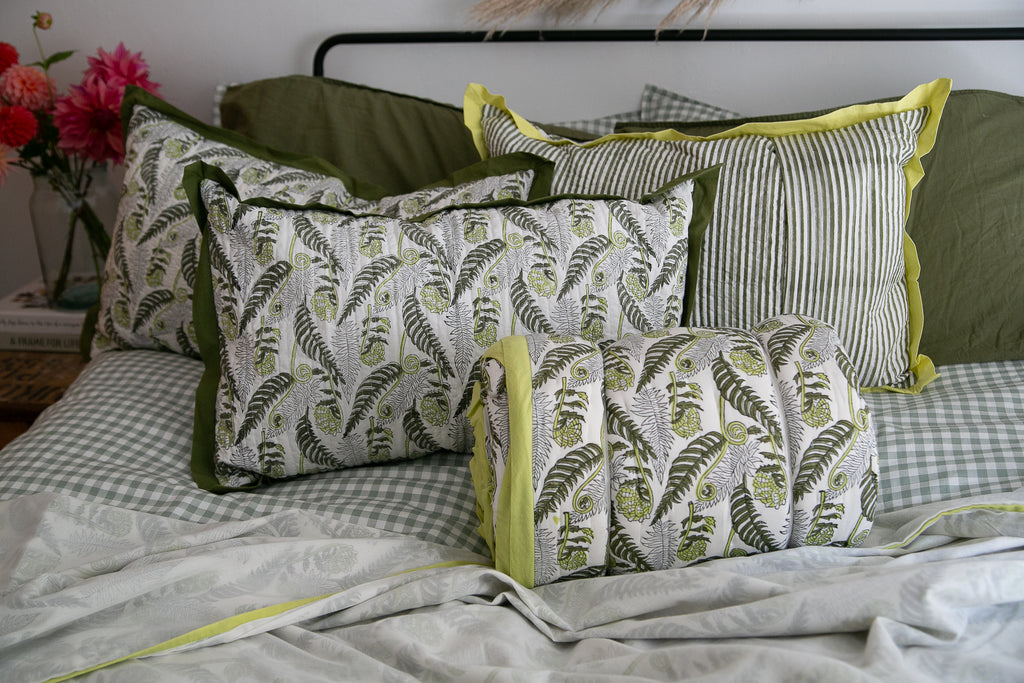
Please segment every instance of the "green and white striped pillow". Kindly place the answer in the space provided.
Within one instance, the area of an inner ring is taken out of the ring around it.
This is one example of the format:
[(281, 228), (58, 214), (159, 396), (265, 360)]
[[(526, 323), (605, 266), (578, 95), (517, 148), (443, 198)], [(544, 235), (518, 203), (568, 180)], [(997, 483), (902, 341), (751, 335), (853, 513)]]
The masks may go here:
[(697, 137), (670, 130), (619, 133), (584, 143), (552, 139), (507, 107), (504, 99), (473, 83), (465, 92), (466, 122), (483, 157), (524, 150), (555, 161), (552, 192), (612, 193), (640, 197), (678, 174), (719, 163), (723, 165), (715, 211), (705, 239), (692, 314), (683, 324), (714, 327), (748, 327), (767, 317), (790, 313), (807, 314), (836, 326), (865, 386), (916, 392), (937, 376), (930, 359), (917, 353), (923, 324), (916, 252), (904, 229), (911, 191), (923, 175), (920, 158), (931, 149), (951, 82), (944, 78), (918, 87), (900, 101), (848, 107), (814, 119), (782, 122), (748, 123), (712, 136)]

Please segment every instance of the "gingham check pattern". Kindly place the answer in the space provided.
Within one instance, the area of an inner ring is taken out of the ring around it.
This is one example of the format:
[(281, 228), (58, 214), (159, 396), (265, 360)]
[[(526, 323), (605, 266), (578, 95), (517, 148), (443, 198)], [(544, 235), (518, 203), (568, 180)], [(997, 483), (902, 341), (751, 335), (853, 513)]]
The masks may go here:
[(940, 377), (919, 395), (865, 394), (878, 430), (880, 469), (879, 511), (890, 511), (926, 503), (975, 495), (1012, 491), (1024, 485), (1024, 360), (946, 366), (939, 368)]
[[(330, 472), (277, 483), (257, 493), (210, 494), (194, 486), (189, 470), (193, 396), (202, 368), (201, 362), (174, 354), (142, 350), (108, 352), (96, 358), (60, 402), (47, 410), (31, 430), (0, 452), (0, 500), (37, 492), (58, 491), (84, 499), (195, 522), (247, 519), (286, 509), (303, 509), (334, 518), (485, 553), (487, 549), (477, 531), (475, 498), (468, 468), (469, 455), (445, 453), (409, 461)], [(881, 475), (879, 511), (890, 511), (941, 500), (1016, 490), (1024, 485), (1024, 360), (940, 367), (941, 377), (920, 395), (870, 394), (866, 396), (878, 431)]]
[(0, 452), (0, 500), (37, 492), (58, 491), (83, 499), (194, 522), (226, 521), (252, 518), (287, 509), (302, 509), (335, 519), (413, 536), (486, 554), (486, 547), (477, 531), (475, 499), (468, 469), (469, 454), (444, 453), (396, 464), (362, 467), (281, 482), (257, 493), (212, 494), (196, 487), (189, 471), (194, 394), (202, 369), (202, 362), (166, 352), (134, 350), (106, 352), (95, 359), (58, 404), (50, 407), (30, 430)]
[(695, 100), (678, 93), (670, 91), (655, 85), (647, 84), (644, 89), (641, 96), (641, 121), (649, 122), (666, 121), (680, 122), (693, 121), (714, 121), (741, 118), (740, 114), (710, 104)]
[(594, 119), (568, 121), (551, 124), (591, 134), (598, 137), (609, 134), (614, 132), (616, 123), (620, 122), (641, 121), (641, 115), (639, 110), (620, 113)]

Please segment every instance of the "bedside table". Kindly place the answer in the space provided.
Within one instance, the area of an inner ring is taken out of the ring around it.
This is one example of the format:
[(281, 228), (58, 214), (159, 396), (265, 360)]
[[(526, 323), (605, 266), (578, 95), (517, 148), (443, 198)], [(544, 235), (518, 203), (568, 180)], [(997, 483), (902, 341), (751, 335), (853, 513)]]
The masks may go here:
[(86, 362), (79, 354), (0, 350), (0, 447), (4, 446), (27, 429), (45, 408), (56, 402), (85, 366)]

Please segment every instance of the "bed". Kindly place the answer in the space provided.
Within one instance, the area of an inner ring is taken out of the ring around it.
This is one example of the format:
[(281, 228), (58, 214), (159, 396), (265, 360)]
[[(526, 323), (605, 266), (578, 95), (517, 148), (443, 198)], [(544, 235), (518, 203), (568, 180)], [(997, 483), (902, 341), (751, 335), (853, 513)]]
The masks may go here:
[[(63, 397), (0, 454), (0, 678), (6, 681), (83, 680), (1022, 680), (1024, 659), (1024, 157), (1014, 135), (1024, 120), (1024, 97), (987, 91), (956, 91), (940, 79), (903, 95), (815, 112), (751, 117), (650, 85), (633, 112), (545, 124), (483, 85), (469, 86), (463, 107), (322, 77), (324, 53), (337, 43), (479, 41), (476, 34), (331, 37), (318, 50), (315, 74), (226, 86), (217, 96), (218, 126), (208, 125), (141, 91), (125, 94), (126, 177), (100, 305), (90, 329), (91, 362)], [(622, 524), (578, 514), (570, 541), (591, 549), (558, 567), (541, 562), (547, 531), (529, 505), (524, 522), (502, 497), (501, 467), (537, 452), (548, 417), (573, 448), (592, 433), (594, 461), (582, 466), (582, 447), (561, 458), (578, 493), (546, 494), (552, 509), (597, 496), (610, 519), (630, 506), (642, 543), (628, 544)], [(616, 467), (613, 456), (639, 457), (657, 432), (672, 456), (720, 438), (722, 456), (700, 474), (733, 468), (722, 521), (696, 547), (686, 536), (707, 486), (689, 494), (674, 464)], [(534, 364), (531, 428), (505, 441), (493, 416), (515, 402), (479, 361), (486, 354), (510, 373), (513, 335), (526, 339)], [(793, 486), (818, 493), (826, 443), (861, 453), (854, 487), (820, 492), (838, 517), (855, 515), (856, 524), (802, 528)], [(653, 402), (634, 430), (616, 410), (562, 422), (562, 407), (581, 404), (581, 367)], [(826, 329), (837, 375), (797, 367), (794, 390), (779, 388), (786, 364), (773, 359)], [(848, 149), (850, 132), (886, 141), (858, 169), (891, 157), (889, 171), (842, 174), (827, 149)], [(739, 34), (718, 40), (877, 40), (935, 38), (925, 34)], [(663, 350), (676, 341), (711, 348), (705, 368)], [(626, 161), (587, 160), (614, 145), (660, 151)], [(943, 38), (1021, 40), (1020, 28), (943, 34)], [(642, 40), (652, 34), (549, 34), (547, 40)], [(717, 395), (722, 429), (713, 431), (696, 395)], [(756, 543), (771, 524), (764, 505), (788, 513), (774, 524), (782, 544)], [(592, 351), (544, 364), (543, 344)], [(660, 418), (653, 396), (661, 372), (674, 397)], [(652, 505), (651, 471), (665, 487), (657, 515)], [(541, 376), (555, 379), (554, 399), (540, 398)], [(804, 464), (784, 464), (802, 437)], [(746, 442), (755, 445), (746, 459), (724, 457)], [(837, 191), (805, 169), (826, 167)]]

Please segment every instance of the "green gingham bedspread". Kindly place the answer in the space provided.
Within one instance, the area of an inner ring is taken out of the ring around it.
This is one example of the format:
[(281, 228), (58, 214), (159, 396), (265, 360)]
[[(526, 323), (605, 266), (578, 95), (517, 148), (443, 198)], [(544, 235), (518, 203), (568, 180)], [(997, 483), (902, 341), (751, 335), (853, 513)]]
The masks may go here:
[[(149, 351), (120, 351), (103, 354), (93, 361), (59, 403), (47, 410), (32, 429), (0, 452), (0, 500), (38, 492), (60, 492), (82, 499), (192, 522), (244, 520), (284, 510), (304, 510), (340, 521), (413, 536), (423, 540), (479, 552), (487, 552), (479, 533), (467, 454), (442, 453), (415, 460), (320, 474), (278, 483), (256, 493), (211, 494), (195, 487), (189, 471), (193, 395), (203, 364), (174, 354)], [(1024, 361), (949, 366), (941, 369), (941, 378), (919, 395), (871, 394), (866, 396), (878, 428), (881, 474), (879, 512), (893, 511), (931, 502), (1015, 490), (1024, 484)]]

